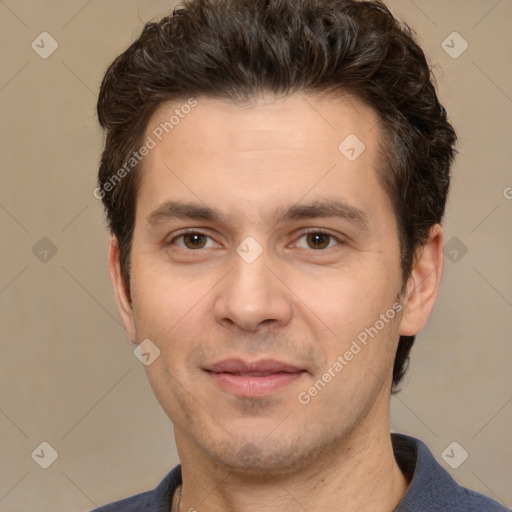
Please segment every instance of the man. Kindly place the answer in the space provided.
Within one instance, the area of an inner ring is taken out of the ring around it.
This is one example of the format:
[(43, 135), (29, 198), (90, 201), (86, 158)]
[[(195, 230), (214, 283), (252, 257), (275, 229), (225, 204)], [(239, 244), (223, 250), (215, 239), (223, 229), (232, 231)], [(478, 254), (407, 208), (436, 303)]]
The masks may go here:
[(141, 357), (157, 399), (173, 423), (181, 463), (152, 491), (97, 509), (107, 511), (297, 511), (312, 510), (369, 511), (498, 511), (506, 509), (488, 498), (458, 486), (419, 440), (389, 433), (389, 395), (402, 379), (414, 337), (425, 325), (435, 301), (443, 266), (441, 221), (444, 211), (456, 136), (436, 95), (425, 58), (407, 27), (400, 25), (382, 3), (345, 0), (192, 0), (158, 23), (147, 24), (141, 36), (108, 68), (100, 93), (97, 116), (107, 135), (95, 194), (104, 201), (112, 236), (108, 264), (122, 320)]

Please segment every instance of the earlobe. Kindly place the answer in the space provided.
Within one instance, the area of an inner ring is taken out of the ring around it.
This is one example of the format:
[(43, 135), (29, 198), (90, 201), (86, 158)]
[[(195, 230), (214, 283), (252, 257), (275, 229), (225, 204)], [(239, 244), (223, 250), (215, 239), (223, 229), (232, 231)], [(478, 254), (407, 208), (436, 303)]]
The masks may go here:
[(400, 335), (409, 336), (415, 335), (424, 327), (432, 311), (440, 284), (444, 260), (442, 251), (444, 235), (441, 225), (437, 224), (431, 228), (427, 242), (417, 251), (407, 286), (406, 296), (404, 302), (404, 311), (400, 326)]
[(115, 292), (118, 309), (123, 323), (128, 335), (132, 342), (136, 343), (136, 332), (132, 306), (127, 286), (121, 271), (120, 254), (118, 242), (114, 235), (110, 242), (108, 260), (110, 278)]

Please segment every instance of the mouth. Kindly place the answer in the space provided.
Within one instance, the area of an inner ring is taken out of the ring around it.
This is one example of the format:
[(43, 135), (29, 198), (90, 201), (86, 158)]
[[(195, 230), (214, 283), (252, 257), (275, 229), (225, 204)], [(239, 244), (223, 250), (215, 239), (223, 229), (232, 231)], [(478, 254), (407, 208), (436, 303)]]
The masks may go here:
[(223, 391), (236, 396), (258, 398), (271, 395), (298, 381), (308, 372), (304, 369), (281, 361), (267, 359), (254, 362), (250, 362), (239, 359), (228, 359), (213, 364), (204, 369), (216, 385)]

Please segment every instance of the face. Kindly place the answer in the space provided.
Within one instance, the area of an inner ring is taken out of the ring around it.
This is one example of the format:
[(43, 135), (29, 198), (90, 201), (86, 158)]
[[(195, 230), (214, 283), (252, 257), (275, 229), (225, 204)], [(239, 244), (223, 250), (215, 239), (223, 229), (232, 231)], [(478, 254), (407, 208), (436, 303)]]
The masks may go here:
[[(247, 105), (203, 98), (160, 141), (154, 131), (182, 104), (162, 105), (149, 122), (146, 134), (157, 143), (142, 162), (131, 257), (131, 305), (121, 296), (118, 269), (116, 281), (122, 316), (131, 338), (138, 343), (149, 338), (161, 353), (146, 369), (153, 391), (174, 425), (179, 454), (195, 453), (228, 468), (281, 471), (310, 463), (312, 459), (359, 436), (385, 427), (389, 433), (387, 413), (393, 362), (400, 333), (404, 334), (403, 304), (397, 301), (402, 287), (397, 223), (388, 199), (378, 179), (380, 133), (375, 112), (352, 97), (326, 98), (295, 95), (284, 98), (260, 98)], [(114, 242), (111, 270), (118, 256)]]

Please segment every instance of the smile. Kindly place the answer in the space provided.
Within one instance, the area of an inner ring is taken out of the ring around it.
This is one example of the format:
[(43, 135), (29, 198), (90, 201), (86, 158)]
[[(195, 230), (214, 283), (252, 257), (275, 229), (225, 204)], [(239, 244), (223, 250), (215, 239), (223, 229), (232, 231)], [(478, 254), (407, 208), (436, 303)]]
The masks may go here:
[(274, 360), (266, 360), (255, 362), (248, 362), (238, 359), (230, 359), (216, 363), (205, 369), (216, 385), (222, 390), (235, 396), (249, 398), (259, 398), (274, 394), (302, 378), (307, 371), (286, 363)]

